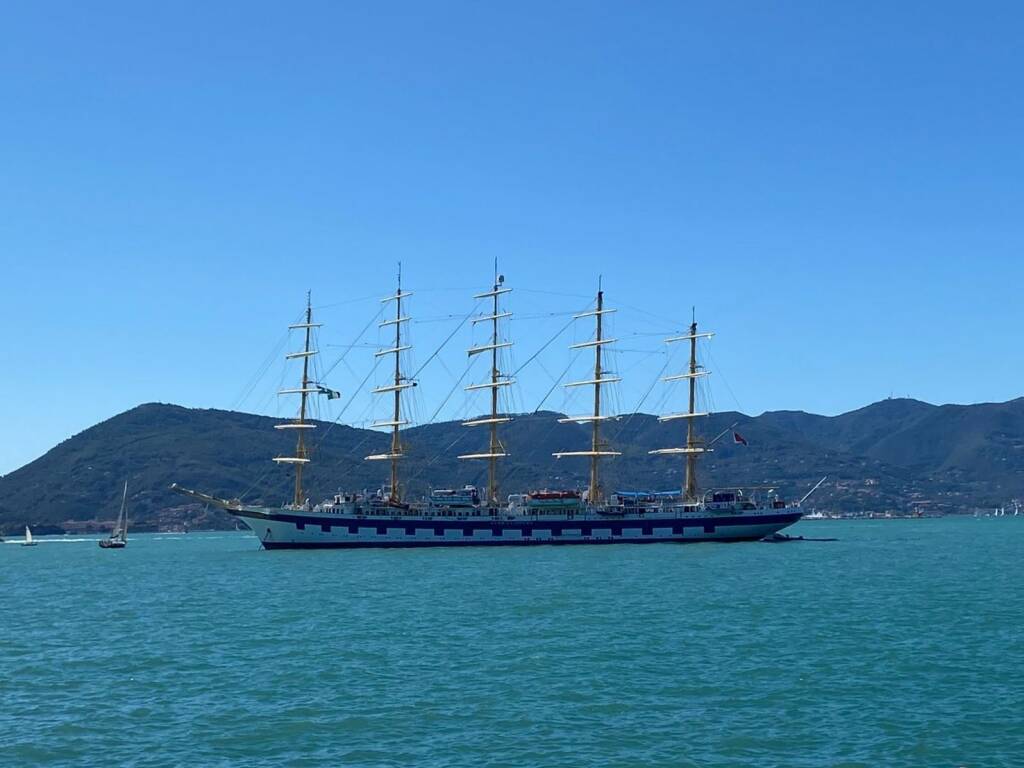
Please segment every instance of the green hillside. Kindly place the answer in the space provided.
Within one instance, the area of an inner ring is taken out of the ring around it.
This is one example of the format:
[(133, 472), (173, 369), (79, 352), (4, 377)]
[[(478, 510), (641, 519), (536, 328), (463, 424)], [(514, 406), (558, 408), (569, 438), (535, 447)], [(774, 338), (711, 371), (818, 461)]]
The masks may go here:
[[(715, 413), (704, 427), (713, 436), (737, 422), (750, 447), (734, 445), (728, 434), (701, 463), (701, 485), (768, 485), (797, 498), (826, 473), (831, 479), (813, 498), (818, 506), (843, 511), (906, 509), (923, 501), (951, 510), (1002, 503), (1013, 496), (1024, 496), (1024, 400), (967, 406), (934, 406), (911, 400), (888, 400), (833, 418), (797, 412), (770, 412), (755, 418), (736, 413)], [(132, 516), (137, 529), (232, 525), (230, 519), (168, 491), (171, 482), (256, 503), (276, 504), (290, 498), (292, 474), (269, 459), (292, 451), (292, 436), (273, 429), (274, 418), (241, 413), (148, 403), (104, 421), (59, 444), (42, 457), (0, 479), (0, 530), (12, 533), (28, 522), (42, 531), (101, 527), (115, 515), (122, 482), (128, 478)], [(586, 448), (590, 433), (585, 425), (557, 423), (557, 413), (520, 415), (502, 431), (509, 456), (501, 465), (503, 493), (543, 487), (577, 487), (586, 483), (586, 459), (553, 459), (553, 451)], [(412, 428), (405, 433), (410, 457), (402, 465), (406, 493), (417, 496), (430, 488), (484, 482), (485, 464), (457, 460), (456, 455), (484, 449), (485, 433), (450, 422)], [(605, 488), (673, 489), (683, 482), (679, 459), (647, 456), (650, 449), (680, 444), (680, 427), (640, 414), (607, 425), (607, 438), (624, 455), (604, 463)], [(305, 484), (313, 500), (343, 489), (377, 488), (385, 478), (386, 467), (362, 457), (385, 450), (388, 438), (381, 433), (321, 423), (312, 438), (315, 451)]]

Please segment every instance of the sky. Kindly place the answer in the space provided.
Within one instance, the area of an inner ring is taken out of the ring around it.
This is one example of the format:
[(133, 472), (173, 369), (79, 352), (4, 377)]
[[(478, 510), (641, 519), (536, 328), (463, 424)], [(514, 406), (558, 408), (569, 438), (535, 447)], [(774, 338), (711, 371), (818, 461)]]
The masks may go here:
[(519, 372), (508, 408), (584, 412), (587, 399), (557, 386), (574, 374), (568, 344), (590, 338), (590, 325), (566, 323), (592, 304), (600, 275), (618, 351), (608, 361), (624, 377), (609, 405), (623, 412), (680, 409), (657, 375), (685, 362), (659, 340), (696, 318), (717, 334), (704, 350), (712, 406), (751, 413), (790, 408), (835, 415), (893, 395), (940, 403), (1008, 400), (1024, 391), (1020, 330), (1024, 325), (1024, 54), (1018, 41), (1024, 9), (1017, 3), (623, 2), (320, 2), (38, 3), (9, 5), (0, 32), (0, 471), (9, 472), (98, 421), (148, 401), (286, 415), (295, 405), (273, 394), (299, 374), (278, 357), (302, 342), (284, 336), (312, 290), (323, 382), (344, 396), (321, 406), (320, 416), (360, 425), (384, 415), (364, 391), (383, 377), (373, 366), (373, 346), (385, 343), (373, 323), (402, 263), (414, 347), (404, 365), (420, 371), (413, 412), (419, 422), (468, 415), (485, 407), (457, 387), (486, 376), (484, 362), (467, 371), (466, 347), (481, 340), (464, 321), (493, 279), (494, 259), (512, 289), (505, 306), (517, 315), (502, 333), (516, 343), (503, 365)]

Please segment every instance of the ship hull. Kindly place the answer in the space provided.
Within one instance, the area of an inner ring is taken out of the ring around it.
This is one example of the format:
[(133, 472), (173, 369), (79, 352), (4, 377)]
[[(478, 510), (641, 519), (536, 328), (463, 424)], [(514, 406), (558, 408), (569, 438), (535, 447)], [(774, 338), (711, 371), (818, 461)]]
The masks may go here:
[(480, 518), (450, 519), (410, 517), (378, 518), (350, 518), (257, 509), (229, 510), (250, 527), (267, 549), (326, 549), (508, 546), (675, 543), (756, 541), (777, 532), (799, 520), (801, 513), (797, 510), (785, 509), (743, 514), (637, 518), (631, 519), (597, 517), (529, 520)]

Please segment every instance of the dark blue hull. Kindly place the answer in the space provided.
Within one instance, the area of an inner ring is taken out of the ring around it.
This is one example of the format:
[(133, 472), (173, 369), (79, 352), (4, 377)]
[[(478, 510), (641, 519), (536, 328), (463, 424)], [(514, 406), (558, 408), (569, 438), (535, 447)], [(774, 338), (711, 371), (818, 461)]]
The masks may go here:
[(632, 544), (755, 541), (775, 533), (800, 519), (799, 510), (766, 510), (762, 512), (730, 515), (669, 518), (638, 517), (632, 518), (521, 519), (396, 517), (388, 518), (327, 516), (300, 512), (250, 508), (231, 511), (251, 528), (267, 549), (328, 549), (492, 546), (519, 546), (628, 543)]

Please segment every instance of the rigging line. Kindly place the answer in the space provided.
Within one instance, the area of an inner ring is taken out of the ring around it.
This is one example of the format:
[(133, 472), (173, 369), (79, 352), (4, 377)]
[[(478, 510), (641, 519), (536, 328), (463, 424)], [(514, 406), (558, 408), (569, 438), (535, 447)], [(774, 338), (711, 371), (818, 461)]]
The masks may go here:
[(314, 450), (318, 449), (323, 442), (340, 420), (351, 404), (362, 391), (367, 382), (374, 373), (377, 367), (383, 358), (378, 356), (375, 361), (369, 372), (355, 389), (339, 413), (320, 437), (315, 446)]
[(522, 292), (541, 294), (563, 297), (587, 299), (591, 298), (591, 296), (585, 295), (565, 293), (545, 290), (524, 288), (518, 288), (516, 289)]
[(718, 374), (718, 376), (722, 381), (737, 407), (738, 412), (746, 414), (744, 410), (729, 384), (720, 365), (711, 353), (709, 349), (705, 348), (704, 353)]
[[(462, 430), (451, 444), (435, 453), (423, 467), (410, 477), (408, 482), (412, 482), (418, 479), (423, 473), (428, 468), (438, 461), (440, 457), (450, 452), (452, 448), (464, 439), (469, 434), (468, 430)], [(440, 412), (465, 379), (476, 363), (476, 358), (470, 360), (462, 374), (449, 391), (444, 399), (432, 415), (429, 421), (425, 422), (424, 426), (435, 422), (435, 420)]]
[(238, 496), (238, 500), (242, 501), (255, 489), (260, 485), (270, 472), (277, 468), (274, 466), (269, 466), (264, 469), (253, 483), (242, 493)]
[(268, 355), (258, 367), (256, 371), (246, 384), (242, 388), (243, 393), (239, 394), (233, 402), (230, 408), (232, 411), (248, 398), (261, 379), (265, 376), (270, 367), (288, 341), (289, 335), (287, 329), (278, 338)]
[(263, 414), (271, 408), (271, 403), (274, 403), (274, 409), (273, 418), (282, 418), (281, 413), (281, 399), (278, 395), (278, 391), (283, 387), (288, 373), (287, 365), (282, 365), (280, 369), (280, 376), (277, 386), (272, 388), (261, 401), (255, 411), (258, 414)]
[(654, 377), (650, 386), (641, 398), (633, 412), (627, 418), (624, 422), (619, 422), (615, 435), (617, 439), (629, 424), (660, 381), (661, 376), (668, 368), (674, 356), (675, 355), (666, 355), (666, 360), (658, 374)]
[(458, 325), (441, 344), (414, 373), (411, 378), (415, 380), (424, 369), (440, 352), (465, 324), (476, 312), (481, 303), (479, 300), (469, 313), (465, 315)]
[(577, 350), (577, 353), (572, 358), (569, 364), (555, 381), (551, 388), (547, 392), (533, 412), (534, 414), (538, 413), (543, 405), (559, 385), (562, 379), (566, 376), (578, 357), (582, 350)]
[[(645, 362), (650, 357), (661, 354), (666, 354), (665, 350), (660, 349), (658, 350), (636, 350), (637, 353), (644, 353), (641, 357), (632, 360), (630, 366), (623, 368), (617, 366), (613, 366), (618, 369), (618, 374), (624, 377)], [(615, 352), (619, 352), (623, 350), (616, 349)]]
[(272, 469), (276, 469), (276, 466), (272, 466), (265, 467), (265, 468), (251, 485), (238, 497), (239, 501), (243, 501), (267, 476)]
[(569, 321), (564, 326), (521, 365), (511, 374), (513, 377), (517, 375), (528, 365), (535, 359), (573, 324), (575, 318), (571, 317)]
[[(345, 410), (351, 402), (351, 398), (349, 403), (343, 408), (334, 421), (322, 435), (315, 445), (311, 447), (310, 453), (316, 453), (319, 449), (327, 435), (339, 421)], [(238, 499), (243, 500), (249, 493), (261, 483), (271, 470), (268, 466), (247, 489), (243, 493)], [(281, 383), (283, 384), (285, 372), (282, 372)], [(321, 421), (317, 418), (316, 421)]]
[(346, 361), (344, 361), (344, 364), (348, 371), (352, 374), (353, 378), (358, 377), (358, 374), (352, 366)]
[(547, 319), (553, 317), (563, 317), (576, 314), (575, 312), (569, 311), (565, 311), (561, 312), (526, 313), (516, 313), (516, 320), (524, 320)]
[(463, 440), (467, 433), (465, 429), (461, 434), (446, 447), (440, 450), (416, 472), (407, 479), (407, 484), (416, 481), (430, 467), (437, 462), (439, 458), (452, 450), (457, 444)]
[(461, 313), (452, 313), (447, 315), (425, 316), (417, 316), (411, 320), (412, 324), (442, 322), (443, 321), (462, 317)]
[(470, 371), (474, 366), (476, 362), (476, 357), (469, 362), (463, 373), (449, 391), (445, 398), (439, 405), (431, 417), (425, 424), (430, 424), (434, 423), (436, 418), (455, 392), (463, 382)]
[(666, 322), (673, 326), (678, 322), (678, 319), (674, 320), (658, 315), (631, 305), (619, 303), (619, 306), (639, 313), (658, 320), (662, 322)]
[(450, 378), (454, 378), (454, 375), (449, 367), (445, 363), (443, 358), (438, 358), (439, 365), (443, 368)]
[[(439, 363), (445, 370), (448, 374), (451, 379), (455, 380), (455, 376), (454, 375), (445, 363), (443, 359), (439, 358)], [(456, 387), (461, 383), (462, 379), (461, 377), (460, 379), (456, 380)], [(466, 376), (464, 372), (463, 377)], [(468, 395), (471, 393), (465, 393)], [(445, 405), (442, 403), (442, 407)]]
[[(358, 459), (359, 449), (364, 445), (372, 438), (379, 435), (381, 436), (384, 434), (374, 430), (366, 429), (360, 429), (364, 437), (349, 449), (358, 465), (361, 461)], [(358, 422), (366, 421), (362, 417), (366, 416), (374, 409), (372, 400), (364, 409)], [(337, 466), (350, 458), (348, 455), (342, 455), (334, 465)]]
[(377, 321), (384, 311), (385, 307), (381, 306), (360, 332), (354, 341), (331, 366), (328, 367), (321, 375), (322, 380), (326, 380), (327, 376), (343, 361), (350, 351), (358, 345), (361, 339), (374, 323)]
[(373, 296), (368, 296), (327, 304), (318, 305), (313, 308), (315, 310), (320, 310), (340, 306), (363, 302), (379, 298), (375, 295)]
[(559, 379), (551, 373), (547, 368), (542, 361), (538, 361), (537, 365), (539, 366), (541, 370), (545, 373), (552, 382), (557, 382)]
[[(506, 486), (510, 485), (511, 480), (523, 472), (529, 465), (524, 462), (519, 464), (513, 463), (504, 477), (504, 482)], [(549, 437), (558, 429), (563, 426), (555, 419), (551, 419), (550, 427), (536, 443), (541, 444), (546, 443)], [(577, 486), (580, 484), (577, 481)]]
[(243, 501), (262, 481), (267, 474), (268, 470), (264, 470), (262, 474), (239, 496), (239, 501)]
[(350, 450), (351, 456), (347, 455), (342, 455), (335, 464), (334, 466), (337, 466), (351, 459), (358, 463), (360, 462), (358, 456), (360, 448), (367, 443), (371, 436), (382, 433), (375, 432), (372, 430), (362, 430), (367, 434), (364, 434), (363, 438), (353, 445)]

